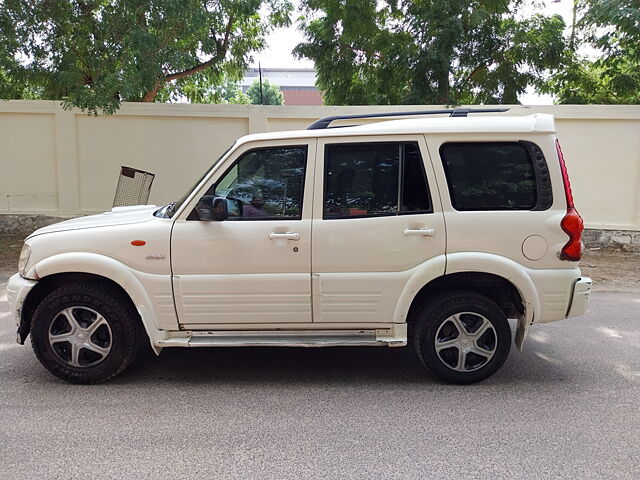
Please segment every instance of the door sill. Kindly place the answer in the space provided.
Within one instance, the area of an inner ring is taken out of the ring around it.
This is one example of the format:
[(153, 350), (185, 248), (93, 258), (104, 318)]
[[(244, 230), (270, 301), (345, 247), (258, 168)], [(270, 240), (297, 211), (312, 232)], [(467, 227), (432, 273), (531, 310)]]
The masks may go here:
[(153, 343), (158, 347), (235, 347), (258, 346), (301, 347), (361, 346), (403, 346), (407, 344), (406, 324), (399, 324), (389, 329), (328, 330), (320, 331), (299, 330), (231, 331), (197, 331), (165, 332), (167, 337)]

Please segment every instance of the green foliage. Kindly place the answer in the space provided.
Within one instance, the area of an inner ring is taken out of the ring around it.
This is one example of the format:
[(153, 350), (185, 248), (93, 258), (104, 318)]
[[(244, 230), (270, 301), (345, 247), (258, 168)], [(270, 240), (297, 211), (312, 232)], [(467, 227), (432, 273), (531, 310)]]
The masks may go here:
[(579, 59), (570, 64), (559, 74), (554, 77), (546, 90), (558, 96), (558, 103), (565, 104), (640, 104), (640, 65), (630, 57), (622, 56), (611, 63), (606, 58), (594, 61)]
[(302, 18), (306, 41), (295, 48), (296, 55), (314, 60), (318, 74), (318, 86), (324, 93), (325, 104), (399, 104), (517, 103), (517, 96), (529, 86), (542, 84), (548, 72), (553, 71), (563, 57), (565, 42), (563, 36), (564, 22), (561, 17), (536, 15), (523, 20), (518, 17), (521, 1), (501, 0), (305, 0), (302, 5), (309, 18)]
[(198, 103), (248, 104), (252, 102), (247, 95), (243, 93), (241, 87), (229, 77), (222, 79), (217, 79), (215, 83), (202, 81), (200, 76), (195, 76), (183, 84), (180, 90), (175, 89), (173, 84), (168, 84), (166, 88), (156, 97), (156, 101), (164, 101), (166, 102), (177, 101), (186, 96), (191, 102)]
[(21, 66), (11, 58), (7, 59), (0, 59), (0, 99), (7, 99), (11, 98), (18, 99), (36, 99), (40, 98), (40, 92), (30, 84), (24, 81), (21, 75), (16, 73), (22, 70)]
[(76, 0), (60, 1), (38, 0), (6, 0), (0, 3), (0, 44), (4, 47), (0, 57), (0, 95), (4, 98), (24, 98), (32, 95), (45, 99), (61, 99), (66, 107), (76, 106), (95, 114), (99, 110), (112, 114), (122, 101), (184, 100), (205, 101), (217, 98), (216, 87), (222, 85), (226, 78), (239, 79), (245, 70), (252, 53), (263, 48), (265, 35), (272, 27), (289, 24), (290, 0), (222, 0), (218, 1), (186, 0)]
[(216, 90), (217, 96), (216, 103), (243, 104), (251, 104), (251, 98), (243, 92), (241, 88), (237, 83), (228, 80)]
[(600, 57), (593, 62), (574, 53), (570, 52), (564, 69), (552, 79), (547, 90), (557, 95), (560, 103), (597, 104), (640, 104), (640, 3), (636, 0), (589, 0), (580, 3), (577, 13), (581, 15), (577, 22), (577, 28), (586, 43), (598, 49), (602, 52)]
[(248, 87), (246, 94), (250, 99), (252, 104), (273, 105), (284, 105), (284, 96), (277, 85), (270, 83), (268, 79), (263, 79), (262, 86), (262, 97), (260, 90), (260, 83), (257, 79)]

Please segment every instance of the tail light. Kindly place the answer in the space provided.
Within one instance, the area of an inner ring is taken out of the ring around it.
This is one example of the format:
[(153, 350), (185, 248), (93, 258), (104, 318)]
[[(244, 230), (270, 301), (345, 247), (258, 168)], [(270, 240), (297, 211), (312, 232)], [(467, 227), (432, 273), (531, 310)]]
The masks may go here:
[(563, 247), (559, 256), (561, 260), (575, 261), (579, 261), (583, 252), (582, 234), (584, 227), (583, 220), (575, 208), (569, 179), (562, 151), (558, 140), (556, 138), (556, 145), (562, 176), (567, 206), (567, 212), (561, 222), (561, 227), (565, 233), (569, 236), (569, 240)]

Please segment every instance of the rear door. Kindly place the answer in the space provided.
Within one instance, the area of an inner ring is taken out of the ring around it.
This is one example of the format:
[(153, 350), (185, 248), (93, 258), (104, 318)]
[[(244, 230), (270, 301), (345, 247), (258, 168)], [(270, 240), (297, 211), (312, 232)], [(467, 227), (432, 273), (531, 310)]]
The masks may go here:
[(341, 323), (391, 322), (396, 305), (403, 289), (416, 268), (434, 258), (432, 276), (443, 275), (445, 266), (444, 256), (446, 235), (443, 215), (433, 171), (423, 136), (391, 136), (383, 140), (361, 137), (319, 139), (316, 166), (313, 225), (312, 277), (314, 322)]

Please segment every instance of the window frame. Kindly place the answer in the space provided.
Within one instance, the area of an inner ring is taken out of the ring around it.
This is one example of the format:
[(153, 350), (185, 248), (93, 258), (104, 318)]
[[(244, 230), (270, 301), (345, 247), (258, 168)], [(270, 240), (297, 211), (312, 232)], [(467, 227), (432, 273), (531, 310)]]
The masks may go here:
[[(462, 212), (481, 212), (528, 211), (547, 210), (551, 207), (552, 201), (548, 192), (542, 192), (542, 189), (549, 189), (549, 186), (542, 185), (541, 178), (541, 171), (543, 166), (547, 178), (549, 177), (547, 165), (541, 150), (539, 146), (533, 142), (520, 140), (498, 140), (496, 141), (457, 141), (445, 142), (440, 145), (439, 150), (440, 159), (444, 174), (451, 206), (455, 211)], [(535, 184), (533, 189), (535, 197), (533, 204), (529, 207), (525, 208), (459, 208), (456, 204), (452, 183), (450, 180), (450, 172), (445, 157), (444, 151), (447, 146), (454, 145), (502, 145), (506, 144), (517, 145), (524, 150), (533, 174)], [(532, 149), (536, 149), (542, 156), (542, 163), (533, 158)]]
[(288, 217), (258, 216), (246, 217), (242, 216), (234, 217), (228, 217), (225, 221), (301, 221), (303, 218), (304, 200), (307, 172), (309, 161), (309, 143), (302, 143), (300, 144), (293, 144), (257, 147), (253, 147), (243, 152), (235, 159), (231, 163), (222, 173), (199, 198), (205, 196), (213, 188), (214, 192), (220, 182), (225, 178), (228, 173), (232, 171), (245, 156), (256, 151), (275, 150), (279, 150), (291, 148), (303, 148), (305, 152), (305, 156), (302, 177), (300, 197), (300, 213), (298, 217)]
[[(426, 169), (424, 163), (424, 158), (418, 140), (387, 140), (383, 141), (368, 141), (325, 143), (323, 147), (324, 151), (323, 158), (323, 173), (322, 178), (323, 186), (322, 191), (323, 191), (321, 207), (323, 220), (338, 220), (362, 218), (369, 218), (401, 216), (427, 214), (434, 214), (434, 209)], [(327, 180), (328, 170), (327, 166), (329, 159), (329, 147), (357, 146), (360, 145), (396, 145), (401, 148), (399, 157), (398, 176), (397, 212), (393, 213), (382, 213), (355, 215), (334, 216), (326, 217), (325, 210), (328, 184)], [(430, 208), (428, 210), (410, 211), (401, 212), (400, 209), (402, 205), (404, 190), (404, 168), (405, 151), (404, 147), (408, 144), (415, 145), (420, 157), (420, 166), (425, 183), (428, 203)]]

